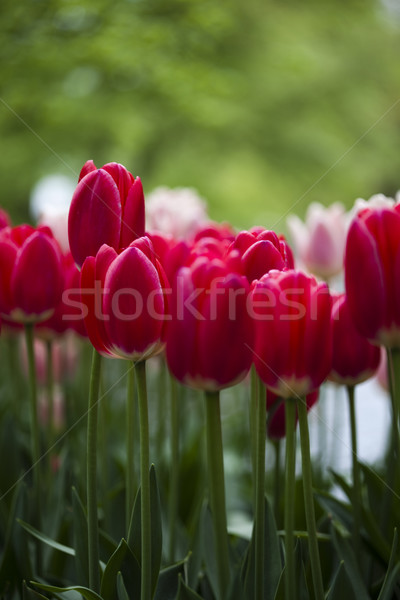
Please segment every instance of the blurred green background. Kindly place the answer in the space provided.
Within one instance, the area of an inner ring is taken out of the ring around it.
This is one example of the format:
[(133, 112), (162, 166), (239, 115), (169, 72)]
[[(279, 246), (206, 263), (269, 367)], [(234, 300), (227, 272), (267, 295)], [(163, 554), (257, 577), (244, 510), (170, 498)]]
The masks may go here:
[(399, 163), (400, 118), (400, 13), (398, 0), (365, 0), (312, 0), (308, 1), (222, 0), (1, 0), (0, 13), (0, 84), (1, 204), (10, 211), (15, 221), (28, 218), (28, 197), (33, 186), (43, 175), (59, 172), (76, 177), (84, 161), (91, 157), (97, 165), (117, 160), (142, 179), (146, 193), (158, 185), (195, 186), (208, 201), (211, 216), (244, 228), (258, 223), (284, 231), (285, 215), (291, 209), (302, 216), (311, 200), (327, 204), (339, 200), (350, 206), (356, 197), (367, 197), (379, 191), (392, 196), (400, 186)]

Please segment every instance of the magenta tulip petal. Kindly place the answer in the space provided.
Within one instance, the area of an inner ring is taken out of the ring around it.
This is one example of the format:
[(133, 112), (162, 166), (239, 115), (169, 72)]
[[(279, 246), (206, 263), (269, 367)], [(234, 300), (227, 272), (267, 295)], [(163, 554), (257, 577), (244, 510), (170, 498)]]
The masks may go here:
[(198, 367), (203, 379), (203, 389), (215, 390), (223, 388), (238, 382), (246, 375), (251, 365), (253, 349), (253, 324), (250, 316), (247, 311), (247, 304), (248, 284), (244, 278), (235, 274), (230, 274), (221, 281), (216, 280), (207, 291), (202, 308), (202, 313), (206, 319), (199, 321), (197, 325), (198, 329), (197, 342), (199, 358), (199, 363)]
[(280, 252), (272, 242), (267, 240), (262, 240), (256, 242), (250, 246), (243, 256), (244, 271), (250, 283), (254, 280), (260, 278), (271, 269), (276, 269), (280, 270), (284, 268), (285, 264)]
[(116, 352), (121, 355), (134, 360), (140, 359), (149, 354), (159, 342), (164, 318), (164, 306), (163, 293), (156, 268), (148, 258), (137, 248), (129, 247), (120, 254), (109, 267), (105, 282), (105, 287), (107, 291), (103, 304), (105, 312), (109, 318), (105, 323), (106, 330)]
[(121, 232), (120, 247), (123, 248), (128, 246), (132, 241), (145, 235), (145, 206), (143, 188), (140, 178), (136, 178), (127, 195), (123, 211), (121, 227)]
[(36, 232), (29, 238), (18, 252), (11, 280), (11, 290), (18, 313), (23, 312), (27, 320), (36, 320), (54, 310), (61, 299), (64, 283), (60, 260), (60, 255), (56, 250), (54, 242), (44, 233)]
[(88, 160), (83, 166), (80, 172), (78, 180), (78, 183), (89, 173), (93, 171), (98, 170), (97, 169), (93, 161), (94, 160)]
[(85, 261), (82, 267), (80, 278), (81, 292), (81, 301), (85, 316), (84, 320), (87, 333), (92, 344), (99, 353), (106, 356), (112, 356), (110, 349), (110, 344), (105, 330), (104, 321), (104, 316), (102, 312), (102, 292), (101, 285), (96, 284), (96, 261), (95, 257), (89, 256)]
[(0, 313), (8, 315), (14, 307), (13, 297), (11, 291), (11, 279), (18, 248), (14, 243), (0, 240), (0, 266), (1, 264), (0, 273)]
[(373, 236), (363, 221), (356, 219), (351, 225), (348, 235), (346, 248), (345, 269), (346, 292), (350, 311), (356, 327), (361, 335), (370, 339), (375, 339), (384, 325), (383, 321), (385, 314), (385, 293), (384, 276), (375, 241)]
[(119, 244), (121, 224), (121, 204), (117, 186), (110, 174), (101, 169), (96, 171), (92, 171), (81, 180), (77, 187), (73, 196), (69, 214), (68, 228), (69, 232), (69, 241), (72, 254), (76, 263), (81, 266), (87, 256), (95, 256), (102, 244), (107, 244), (117, 249)]

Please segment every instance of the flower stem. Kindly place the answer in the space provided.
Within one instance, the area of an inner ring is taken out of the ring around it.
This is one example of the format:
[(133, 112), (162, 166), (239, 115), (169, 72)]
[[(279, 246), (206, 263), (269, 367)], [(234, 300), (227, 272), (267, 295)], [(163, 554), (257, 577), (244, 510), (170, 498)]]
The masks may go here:
[(94, 348), (93, 351), (89, 395), (88, 417), (87, 424), (87, 507), (88, 529), (88, 549), (89, 571), (89, 584), (91, 589), (99, 594), (100, 588), (99, 553), (98, 523), (97, 504), (97, 438), (98, 406), (101, 366), (101, 356)]
[(257, 441), (257, 415), (258, 393), (258, 388), (260, 381), (257, 375), (254, 365), (252, 365), (250, 373), (251, 378), (250, 407), (250, 442), (251, 452), (252, 470), (254, 474), (256, 470)]
[(175, 561), (176, 539), (176, 522), (178, 511), (179, 479), (179, 419), (177, 390), (177, 382), (171, 373), (169, 374), (170, 384), (170, 431), (171, 453), (170, 495), (169, 496), (169, 557), (171, 565)]
[(392, 418), (393, 426), (393, 448), (398, 460), (399, 460), (400, 443), (399, 428), (400, 400), (400, 351), (396, 349), (388, 350), (388, 365), (390, 377), (390, 392), (392, 404), (393, 420)]
[(126, 452), (127, 456), (126, 469), (126, 531), (128, 536), (134, 499), (135, 488), (134, 465), (134, 436), (135, 420), (135, 368), (129, 361), (127, 375), (128, 379), (127, 384), (127, 401), (126, 424)]
[(353, 527), (353, 539), (355, 555), (359, 558), (360, 546), (360, 527), (361, 517), (360, 513), (361, 507), (361, 491), (360, 472), (357, 454), (357, 438), (354, 391), (354, 385), (348, 385), (347, 389), (349, 408), (351, 432), (352, 452), (353, 491), (353, 516), (354, 520)]
[(146, 362), (142, 361), (135, 364), (138, 397), (139, 413), (140, 435), (140, 472), (141, 494), (141, 600), (150, 600), (151, 596), (151, 524), (150, 501), (150, 479), (149, 472), (150, 468), (149, 447), (149, 433), (148, 410), (146, 375)]
[(265, 439), (266, 417), (266, 396), (265, 387), (262, 381), (258, 381), (258, 393), (256, 429), (256, 469), (255, 514), (255, 596), (257, 600), (264, 600), (264, 519), (265, 474)]
[(305, 398), (298, 398), (297, 403), (300, 433), (300, 440), (302, 459), (302, 473), (306, 520), (308, 533), (309, 550), (312, 575), (314, 587), (315, 600), (324, 600), (325, 596), (321, 569), (316, 526), (312, 482), (312, 480), (309, 433), (307, 415), (307, 407)]
[(295, 430), (296, 420), (296, 404), (293, 398), (285, 399), (286, 450), (285, 465), (285, 493), (284, 514), (285, 536), (285, 554), (286, 558), (285, 571), (285, 600), (296, 600), (297, 594), (297, 588), (295, 580), (294, 539), (294, 520), (295, 498), (295, 478), (296, 456), (296, 434)]
[[(34, 350), (34, 325), (30, 323), (25, 325), (25, 331), (28, 359), (30, 398), (31, 439), (31, 447), (33, 474), (33, 520), (37, 529), (41, 530), (41, 512), (40, 508), (41, 474), (40, 451), (40, 441), (37, 404), (37, 391), (36, 370)], [(36, 547), (36, 566), (40, 574), (42, 560), (40, 542)]]
[(278, 527), (279, 527), (280, 515), (279, 507), (281, 494), (281, 441), (282, 440), (278, 439), (273, 442), (275, 452), (274, 475), (274, 483), (273, 504), (275, 520)]
[(217, 569), (219, 589), (219, 598), (224, 598), (229, 587), (230, 578), (229, 557), (229, 547), (227, 529), (223, 455), (221, 420), (220, 411), (220, 400), (218, 391), (205, 391), (207, 446), (207, 454), (210, 501), (216, 550)]

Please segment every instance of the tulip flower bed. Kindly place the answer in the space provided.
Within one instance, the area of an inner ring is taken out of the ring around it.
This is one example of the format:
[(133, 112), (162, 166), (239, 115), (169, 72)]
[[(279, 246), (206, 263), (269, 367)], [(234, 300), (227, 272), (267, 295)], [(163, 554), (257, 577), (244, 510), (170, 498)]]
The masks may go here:
[[(237, 233), (230, 225), (211, 223), (192, 193), (176, 191), (185, 203), (172, 208), (173, 195), (146, 208), (141, 180), (115, 162), (98, 169), (90, 160), (84, 166), (71, 203), (68, 220), (68, 251), (45, 224), (12, 227), (5, 212), (0, 214), (1, 405), (0, 419), (0, 596), (11, 600), (44, 598), (102, 600), (301, 600), (400, 599), (400, 553), (397, 530), (400, 521), (399, 420), (400, 396), (400, 211), (393, 201), (380, 197), (357, 206), (347, 221), (341, 207), (310, 208), (309, 229), (294, 216), (289, 224), (295, 245), (294, 253), (285, 238), (261, 226)], [(350, 475), (326, 470), (311, 454), (307, 411), (315, 409), (327, 380), (347, 389), (351, 438), (352, 469)], [(393, 424), (379, 465), (359, 462), (355, 402), (356, 386), (374, 375), (385, 352)], [(345, 291), (335, 291), (336, 280), (344, 266)]]

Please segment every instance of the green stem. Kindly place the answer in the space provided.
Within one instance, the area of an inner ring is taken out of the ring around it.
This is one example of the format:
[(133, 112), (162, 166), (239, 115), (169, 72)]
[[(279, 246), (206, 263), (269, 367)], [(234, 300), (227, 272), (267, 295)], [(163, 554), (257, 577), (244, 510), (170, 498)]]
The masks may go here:
[(256, 372), (254, 365), (252, 365), (251, 370), (251, 377), (250, 410), (250, 445), (251, 449), (252, 471), (254, 474), (256, 471), (256, 467), (257, 445), (256, 441), (257, 439), (257, 415), (258, 393), (259, 379)]
[(170, 488), (169, 503), (169, 557), (171, 565), (175, 561), (176, 539), (176, 521), (178, 513), (179, 483), (179, 417), (177, 391), (177, 382), (171, 373), (169, 374), (170, 382), (170, 424), (171, 460)]
[(396, 349), (392, 349), (388, 351), (388, 363), (391, 382), (390, 389), (392, 405), (393, 419), (393, 437), (394, 451), (399, 461), (400, 440), (399, 433), (400, 396), (400, 351)]
[(53, 357), (53, 345), (51, 340), (47, 340), (46, 345), (46, 384), (47, 390), (48, 412), (48, 444), (50, 448), (53, 442), (54, 426), (54, 380)]
[(94, 348), (93, 350), (89, 395), (89, 400), (87, 426), (87, 508), (88, 530), (88, 549), (89, 571), (89, 587), (98, 594), (100, 590), (99, 551), (98, 521), (97, 506), (97, 439), (98, 407), (101, 366), (101, 356)]
[[(41, 505), (40, 501), (41, 483), (40, 441), (37, 404), (37, 392), (36, 369), (34, 350), (34, 325), (30, 323), (25, 325), (25, 331), (28, 359), (30, 398), (31, 439), (32, 469), (33, 467), (33, 510), (34, 516), (33, 521), (36, 527), (41, 531)], [(39, 542), (36, 547), (36, 564), (39, 575), (42, 561), (41, 552), (41, 546)]]
[(146, 364), (144, 360), (135, 364), (138, 397), (139, 413), (140, 435), (140, 472), (141, 494), (141, 600), (150, 600), (151, 596), (151, 524), (150, 501), (150, 481), (149, 472), (150, 468), (149, 447), (149, 431), (147, 390), (146, 379)]
[(305, 509), (308, 537), (310, 559), (314, 589), (315, 600), (324, 600), (325, 596), (320, 561), (315, 515), (312, 485), (312, 479), (310, 449), (309, 433), (307, 415), (307, 407), (305, 398), (298, 398), (297, 403), (297, 407), (299, 420), (301, 452), (302, 456), (302, 473)]
[(390, 512), (390, 506), (393, 499), (392, 491), (395, 487), (396, 471), (399, 454), (399, 435), (397, 413), (395, 395), (394, 369), (393, 367), (392, 352), (390, 348), (386, 348), (387, 364), (387, 370), (388, 384), (391, 402), (392, 412), (392, 430), (389, 451), (387, 471), (385, 479), (386, 481), (385, 491), (381, 505), (380, 513), (380, 527), (383, 532), (387, 529), (388, 519)]
[(361, 491), (360, 472), (357, 454), (358, 450), (357, 445), (356, 416), (355, 411), (354, 386), (350, 384), (347, 388), (349, 408), (351, 432), (352, 454), (353, 491), (353, 516), (354, 520), (353, 527), (353, 538), (355, 555), (359, 558), (360, 547), (361, 499)]
[(284, 514), (285, 536), (285, 554), (286, 558), (285, 571), (285, 600), (296, 600), (297, 594), (297, 588), (295, 580), (294, 539), (294, 522), (295, 500), (295, 479), (296, 457), (296, 404), (294, 399), (290, 398), (285, 400), (285, 417), (286, 439), (285, 476), (285, 493)]
[(275, 452), (274, 477), (274, 487), (273, 498), (274, 514), (276, 523), (279, 528), (280, 515), (279, 506), (280, 502), (281, 486), (281, 439), (276, 439), (273, 444)]
[(126, 455), (127, 453), (126, 464), (126, 530), (128, 535), (134, 501), (135, 487), (134, 457), (135, 423), (135, 368), (129, 361), (127, 375), (128, 379), (127, 384), (127, 398), (126, 421)]
[(229, 553), (229, 546), (227, 530), (227, 524), (225, 492), (222, 435), (220, 408), (220, 400), (218, 391), (210, 392), (205, 391), (205, 397), (207, 444), (207, 455), (210, 501), (216, 550), (217, 569), (219, 589), (219, 593), (218, 597), (222, 599), (226, 596), (230, 580)]
[(256, 445), (257, 449), (256, 456), (256, 472), (255, 513), (255, 599), (260, 600), (264, 600), (264, 525), (265, 517), (264, 507), (265, 485), (265, 439), (266, 417), (266, 394), (265, 387), (262, 381), (259, 381), (258, 386), (259, 393), (258, 396), (256, 422), (257, 427), (256, 434)]

